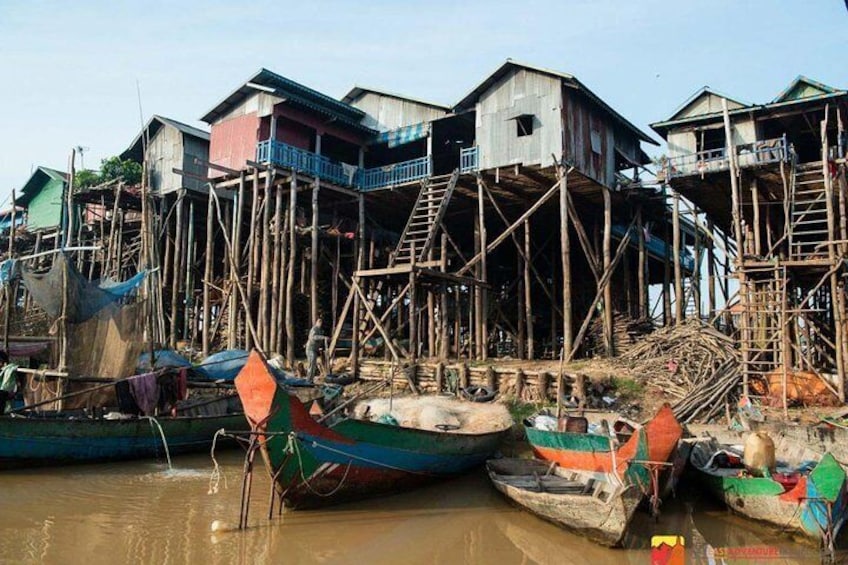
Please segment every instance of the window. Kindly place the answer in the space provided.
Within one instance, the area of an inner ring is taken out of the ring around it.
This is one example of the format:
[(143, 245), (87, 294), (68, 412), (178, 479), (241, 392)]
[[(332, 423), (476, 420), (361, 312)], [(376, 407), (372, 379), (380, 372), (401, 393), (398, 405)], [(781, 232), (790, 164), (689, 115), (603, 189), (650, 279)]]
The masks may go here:
[(533, 132), (534, 115), (524, 114), (515, 118), (516, 122), (517, 130), (517, 137), (531, 136)]

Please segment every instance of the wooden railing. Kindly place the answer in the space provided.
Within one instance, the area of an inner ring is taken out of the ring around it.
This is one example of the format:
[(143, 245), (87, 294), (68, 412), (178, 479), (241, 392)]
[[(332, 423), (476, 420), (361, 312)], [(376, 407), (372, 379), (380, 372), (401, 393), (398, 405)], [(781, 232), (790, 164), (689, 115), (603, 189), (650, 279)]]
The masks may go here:
[[(665, 164), (666, 178), (705, 174), (729, 169), (729, 160), (726, 148), (719, 148), (669, 158)], [(779, 138), (754, 142), (735, 146), (738, 167), (743, 167), (767, 164), (787, 160), (789, 154), (787, 141), (785, 136)]]

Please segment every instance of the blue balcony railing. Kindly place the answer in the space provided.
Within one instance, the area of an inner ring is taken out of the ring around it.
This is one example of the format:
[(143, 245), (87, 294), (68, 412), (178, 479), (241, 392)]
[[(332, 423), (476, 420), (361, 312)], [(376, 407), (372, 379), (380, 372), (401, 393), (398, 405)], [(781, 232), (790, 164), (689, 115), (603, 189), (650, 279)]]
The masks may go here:
[(430, 156), (379, 167), (364, 169), (348, 164), (338, 162), (326, 157), (274, 140), (265, 140), (257, 144), (257, 162), (272, 163), (279, 166), (294, 169), (340, 186), (345, 186), (367, 191), (391, 187), (424, 179), (432, 175), (432, 162)]
[(460, 150), (460, 172), (465, 173), (476, 172), (479, 167), (478, 159), (479, 155), (479, 148), (476, 146)]
[[(694, 153), (675, 156), (668, 159), (665, 166), (667, 178), (696, 175), (728, 170), (730, 166), (726, 147)], [(780, 138), (759, 141), (752, 143), (736, 145), (736, 160), (739, 167), (744, 167), (774, 163), (788, 159), (789, 151), (787, 140), (785, 136)]]
[(359, 188), (366, 191), (400, 185), (429, 177), (433, 171), (430, 157), (423, 157), (417, 159), (393, 164), (386, 166), (361, 170)]

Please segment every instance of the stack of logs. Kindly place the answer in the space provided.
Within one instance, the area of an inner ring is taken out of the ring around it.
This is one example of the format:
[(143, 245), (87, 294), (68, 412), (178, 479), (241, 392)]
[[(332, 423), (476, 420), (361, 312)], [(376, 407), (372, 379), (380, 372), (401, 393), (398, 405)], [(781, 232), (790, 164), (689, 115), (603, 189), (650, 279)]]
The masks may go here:
[(642, 342), (622, 355), (621, 360), (628, 365), (633, 373), (653, 387), (661, 389), (679, 399), (672, 406), (676, 416), (683, 423), (698, 421), (707, 422), (727, 412), (742, 380), (740, 356), (731, 338), (696, 320), (690, 320), (685, 323), (660, 330), (644, 338)]
[[(544, 371), (523, 369), (519, 367), (511, 367), (475, 366), (464, 363), (453, 364), (431, 363), (420, 363), (395, 370), (393, 378), (393, 385), (400, 389), (407, 388), (410, 382), (414, 382), (419, 393), (436, 394), (440, 392), (454, 392), (454, 387), (484, 386), (498, 393), (504, 397), (519, 399), (525, 402), (548, 402), (556, 399), (556, 373)], [(366, 360), (360, 366), (360, 379), (372, 382), (386, 379), (394, 368), (394, 364), (388, 361)], [(571, 375), (563, 375), (563, 396), (570, 395), (574, 379)]]

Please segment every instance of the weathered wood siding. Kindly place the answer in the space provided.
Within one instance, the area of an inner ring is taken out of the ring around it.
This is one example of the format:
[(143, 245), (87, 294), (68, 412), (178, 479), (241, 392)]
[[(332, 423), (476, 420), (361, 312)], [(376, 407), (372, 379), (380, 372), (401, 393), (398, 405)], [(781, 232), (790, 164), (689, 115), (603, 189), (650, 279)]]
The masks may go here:
[[(476, 140), (480, 150), (480, 169), (489, 169), (517, 164), (530, 165), (551, 165), (552, 155), (560, 155), (562, 151), (562, 120), (561, 115), (562, 103), (560, 79), (526, 69), (514, 69), (480, 96), (476, 104)], [(526, 136), (518, 136), (516, 118), (522, 115), (533, 115), (533, 134)]]
[(367, 114), (362, 123), (366, 126), (379, 131), (388, 131), (406, 126), (434, 120), (442, 117), (446, 114), (445, 110), (421, 103), (388, 95), (372, 92), (365, 92), (349, 103)]
[[(680, 119), (698, 116), (706, 114), (722, 112), (722, 97), (710, 92), (704, 92), (694, 99), (669, 119)], [(727, 99), (728, 110), (731, 110), (743, 107), (740, 103)]]
[[(183, 135), (183, 162), (182, 166), (183, 170), (198, 176), (205, 176), (207, 171), (205, 165), (195, 164), (195, 158), (205, 161), (209, 159), (209, 142), (189, 135)], [(208, 190), (207, 184), (198, 179), (185, 176), (182, 181), (184, 187), (192, 190), (204, 192)]]
[(573, 88), (562, 86), (563, 154), (567, 162), (572, 162), (581, 173), (603, 185), (612, 188), (614, 184), (615, 162), (615, 131), (609, 116), (578, 91)]
[(180, 169), (184, 167), (182, 132), (169, 125), (163, 125), (149, 141), (147, 152), (147, 159), (150, 169), (150, 188), (155, 193), (164, 194), (178, 190), (183, 187), (183, 177), (172, 172), (174, 168)]

